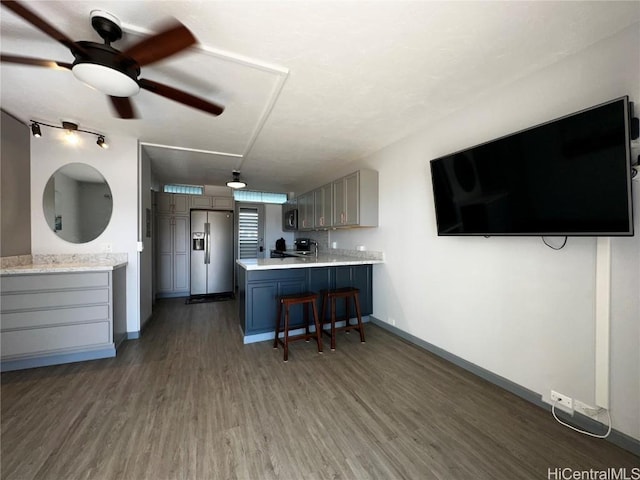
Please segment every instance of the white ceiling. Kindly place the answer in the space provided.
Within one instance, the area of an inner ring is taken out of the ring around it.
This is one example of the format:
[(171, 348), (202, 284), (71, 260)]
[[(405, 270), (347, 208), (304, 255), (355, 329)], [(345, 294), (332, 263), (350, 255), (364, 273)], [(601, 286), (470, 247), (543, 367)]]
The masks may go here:
[[(143, 68), (141, 77), (159, 81), (225, 105), (226, 111), (216, 118), (142, 90), (132, 101), (141, 118), (129, 121), (114, 117), (106, 97), (78, 82), (69, 71), (1, 64), (1, 107), (27, 124), (30, 119), (53, 123), (70, 119), (85, 129), (111, 135), (134, 136), (144, 143), (159, 182), (223, 185), (237, 168), (252, 189), (288, 191), (331, 168), (359, 159), (466, 106), (475, 99), (560, 60), (640, 21), (640, 2), (569, 2), (283, 1), (28, 1), (27, 5), (73, 39), (101, 41), (90, 26), (89, 12), (94, 9), (106, 10), (121, 20), (126, 37), (113, 45), (120, 49), (154, 31), (168, 16), (181, 20), (201, 42), (183, 54)], [(1, 51), (7, 53), (70, 62), (74, 59), (67, 49), (4, 8), (0, 9)]]

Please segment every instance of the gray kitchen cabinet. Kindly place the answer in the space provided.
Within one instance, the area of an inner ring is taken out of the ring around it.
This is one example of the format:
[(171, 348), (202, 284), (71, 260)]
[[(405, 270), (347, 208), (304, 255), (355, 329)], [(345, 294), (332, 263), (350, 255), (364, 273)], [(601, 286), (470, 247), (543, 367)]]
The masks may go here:
[(298, 230), (312, 230), (314, 227), (314, 191), (303, 194), (297, 197), (298, 213)]
[(157, 296), (162, 297), (183, 296), (189, 294), (190, 282), (189, 217), (185, 215), (165, 215), (161, 214), (156, 216), (157, 227), (156, 252), (156, 286)]
[(156, 213), (183, 215), (188, 215), (190, 207), (190, 195), (165, 193), (157, 192), (155, 196), (156, 202)]
[(230, 210), (233, 210), (234, 206), (234, 201), (233, 197), (229, 196), (228, 197), (222, 196), (190, 195), (190, 204), (191, 208), (198, 209)]
[[(273, 270), (266, 272), (244, 272), (243, 280), (248, 280), (247, 284), (242, 287), (243, 292), (242, 297), (245, 302), (246, 325), (240, 325), (245, 331), (253, 334), (274, 331), (278, 305), (277, 298), (283, 295), (295, 294), (304, 292), (306, 287), (306, 276), (304, 270), (298, 268), (298, 271), (284, 270)], [(290, 325), (294, 327), (303, 322), (302, 310), (296, 308), (291, 311)]]
[[(366, 316), (372, 314), (373, 309), (372, 298), (372, 265), (358, 265), (262, 270), (251, 270), (239, 269), (238, 286), (239, 322), (245, 336), (274, 332), (279, 296), (307, 291), (321, 292), (323, 290), (350, 286), (360, 288), (361, 315)], [(292, 309), (290, 322), (293, 328), (303, 323), (303, 308)], [(344, 302), (338, 302), (337, 315), (344, 315)], [(317, 302), (318, 314), (321, 310), (321, 297)]]
[(2, 315), (1, 337), (2, 371), (6, 371), (115, 356), (117, 345), (126, 337), (126, 268), (121, 267), (103, 271), (88, 271), (5, 275), (0, 278), (2, 297), (1, 307)]
[(313, 191), (314, 199), (314, 228), (319, 229), (331, 227), (333, 225), (332, 198), (332, 183), (320, 187)]
[(333, 191), (333, 227), (374, 227), (378, 225), (378, 172), (371, 170), (363, 169), (334, 181), (332, 185)]

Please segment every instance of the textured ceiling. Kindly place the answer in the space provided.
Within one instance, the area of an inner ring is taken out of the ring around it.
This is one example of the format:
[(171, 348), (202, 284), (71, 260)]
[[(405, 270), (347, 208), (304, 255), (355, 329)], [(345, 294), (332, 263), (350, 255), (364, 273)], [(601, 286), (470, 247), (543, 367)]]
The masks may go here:
[[(222, 185), (237, 167), (253, 189), (289, 191), (329, 168), (356, 160), (462, 108), (478, 97), (565, 58), (640, 21), (640, 2), (532, 2), (312, 1), (211, 1), (81, 1), (67, 2), (25, 2), (73, 39), (99, 41), (89, 24), (89, 12), (95, 8), (108, 11), (120, 19), (127, 35), (113, 46), (120, 48), (150, 33), (168, 17), (176, 17), (191, 29), (201, 44), (184, 54), (143, 68), (141, 76), (168, 84), (225, 105), (226, 111), (215, 118), (143, 91), (133, 99), (141, 118), (127, 121), (114, 117), (103, 95), (79, 83), (70, 72), (1, 64), (1, 107), (27, 123), (30, 118), (52, 123), (63, 119), (76, 121), (81, 127), (109, 135), (133, 135), (143, 143), (159, 181)], [(4, 8), (0, 11), (2, 52), (71, 62), (71, 54), (63, 47)]]

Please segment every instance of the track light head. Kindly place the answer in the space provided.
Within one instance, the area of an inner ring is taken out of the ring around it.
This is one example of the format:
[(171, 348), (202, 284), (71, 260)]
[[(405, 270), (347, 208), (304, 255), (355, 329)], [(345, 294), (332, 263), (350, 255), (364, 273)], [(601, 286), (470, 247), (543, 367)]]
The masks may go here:
[(97, 145), (103, 149), (108, 149), (109, 147), (108, 143), (106, 143), (104, 136), (100, 135), (98, 138), (98, 140), (96, 142)]
[(42, 136), (40, 126), (38, 123), (34, 122), (31, 124), (31, 128), (32, 134), (34, 137), (39, 138)]

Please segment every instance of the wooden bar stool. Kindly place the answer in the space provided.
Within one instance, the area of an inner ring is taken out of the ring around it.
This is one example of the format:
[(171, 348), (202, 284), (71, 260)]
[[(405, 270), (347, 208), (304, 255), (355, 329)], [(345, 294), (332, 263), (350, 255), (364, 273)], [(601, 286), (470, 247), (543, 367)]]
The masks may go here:
[[(303, 340), (308, 341), (313, 338), (316, 340), (318, 347), (318, 352), (322, 353), (323, 349), (322, 344), (322, 337), (316, 303), (318, 299), (318, 294), (311, 292), (305, 292), (303, 293), (280, 296), (278, 306), (278, 314), (275, 327), (275, 336), (273, 348), (277, 349), (280, 342), (284, 348), (284, 361), (288, 362), (288, 345), (290, 341)], [(305, 334), (293, 336), (289, 336), (289, 323), (290, 307), (293, 305), (304, 305)], [(313, 316), (313, 320), (315, 327), (315, 332), (310, 333), (309, 305), (312, 305)], [(284, 311), (284, 318), (283, 337), (281, 340), (279, 336), (282, 319), (283, 309)]]
[[(353, 329), (358, 330), (360, 335), (360, 342), (365, 343), (364, 327), (362, 321), (359, 298), (359, 288), (346, 287), (332, 290), (326, 290), (322, 291), (322, 310), (321, 317), (323, 325), (328, 322), (326, 320), (326, 312), (327, 302), (329, 302), (331, 311), (329, 321), (331, 325), (330, 332), (323, 332), (330, 335), (331, 339), (331, 351), (335, 350), (336, 336), (336, 331), (344, 331), (348, 332)], [(336, 328), (336, 323), (338, 320), (336, 317), (336, 301), (341, 298), (344, 299), (345, 307), (345, 326)], [(350, 317), (349, 300), (351, 299), (355, 308), (357, 323), (352, 325), (350, 322)]]

